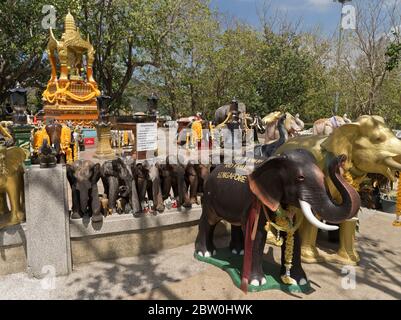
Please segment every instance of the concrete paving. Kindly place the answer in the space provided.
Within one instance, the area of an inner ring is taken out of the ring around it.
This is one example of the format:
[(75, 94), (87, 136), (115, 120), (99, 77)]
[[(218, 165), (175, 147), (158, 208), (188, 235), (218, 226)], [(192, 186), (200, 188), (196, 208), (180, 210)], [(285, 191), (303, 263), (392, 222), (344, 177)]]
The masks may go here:
[[(360, 216), (360, 230), (357, 235), (358, 241), (357, 249), (361, 257), (360, 265), (354, 269), (356, 277), (354, 286), (343, 273), (343, 266), (335, 264), (303, 264), (304, 268), (312, 284), (313, 291), (309, 294), (295, 293), (285, 293), (277, 290), (244, 294), (234, 286), (228, 274), (217, 268), (193, 259), (193, 244), (164, 251), (154, 255), (120, 259), (115, 261), (97, 262), (74, 266), (74, 271), (71, 276), (53, 278), (49, 269), (49, 276), (41, 280), (30, 279), (23, 273), (4, 276), (0, 277), (0, 299), (213, 299), (294, 299), (298, 300), (315, 299), (401, 299), (401, 228), (392, 227), (393, 215), (364, 209)], [(272, 268), (273, 272), (277, 272), (280, 255), (278, 247), (265, 246), (265, 257)], [(228, 239), (218, 239), (217, 247), (227, 245)]]

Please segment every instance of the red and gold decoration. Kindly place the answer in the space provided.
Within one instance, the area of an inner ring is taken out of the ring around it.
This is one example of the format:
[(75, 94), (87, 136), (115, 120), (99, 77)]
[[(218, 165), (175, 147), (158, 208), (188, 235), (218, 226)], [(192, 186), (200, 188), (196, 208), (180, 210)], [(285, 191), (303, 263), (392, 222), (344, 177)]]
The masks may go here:
[(396, 213), (396, 219), (393, 223), (393, 226), (401, 227), (401, 178), (399, 178), (398, 182), (397, 191), (396, 210), (395, 215)]
[[(51, 76), (46, 89), (43, 94), (45, 118), (52, 118), (62, 122), (70, 121), (90, 125), (91, 121), (97, 120), (98, 114), (96, 99), (100, 94), (97, 84), (93, 77), (93, 71), (92, 67), (94, 60), (94, 55), (95, 51), (89, 40), (89, 35), (87, 40), (82, 39), (79, 30), (76, 26), (74, 18), (69, 11), (65, 19), (65, 31), (62, 35), (61, 40), (57, 40), (54, 35), (52, 29), (50, 29), (50, 38), (48, 44), (47, 51), (51, 66)], [(57, 54), (60, 67), (58, 76), (56, 53)]]

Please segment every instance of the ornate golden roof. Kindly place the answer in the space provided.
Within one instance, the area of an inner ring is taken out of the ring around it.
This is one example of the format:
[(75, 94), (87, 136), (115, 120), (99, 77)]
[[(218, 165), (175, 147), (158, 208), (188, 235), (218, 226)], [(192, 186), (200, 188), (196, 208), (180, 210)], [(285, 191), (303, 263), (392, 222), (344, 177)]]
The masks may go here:
[(43, 99), (50, 104), (73, 104), (86, 102), (89, 104), (96, 103), (96, 97), (100, 95), (96, 82), (93, 77), (93, 71), (92, 67), (94, 59), (95, 50), (89, 41), (89, 36), (87, 41), (82, 38), (76, 25), (75, 20), (69, 10), (65, 20), (64, 32), (60, 40), (56, 39), (51, 28), (49, 29), (50, 35), (48, 46), (48, 54), (52, 71), (48, 85), (43, 95)]
[(76, 32), (77, 30), (74, 17), (72, 15), (69, 10), (68, 13), (65, 18), (65, 32), (67, 33), (72, 32)]

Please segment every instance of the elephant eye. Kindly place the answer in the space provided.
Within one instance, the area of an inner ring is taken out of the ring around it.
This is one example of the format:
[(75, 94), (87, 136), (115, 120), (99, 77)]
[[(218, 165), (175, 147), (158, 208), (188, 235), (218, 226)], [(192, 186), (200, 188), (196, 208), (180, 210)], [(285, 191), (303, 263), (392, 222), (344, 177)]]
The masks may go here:
[(303, 182), (305, 179), (306, 178), (302, 175), (299, 176), (295, 179), (299, 182)]

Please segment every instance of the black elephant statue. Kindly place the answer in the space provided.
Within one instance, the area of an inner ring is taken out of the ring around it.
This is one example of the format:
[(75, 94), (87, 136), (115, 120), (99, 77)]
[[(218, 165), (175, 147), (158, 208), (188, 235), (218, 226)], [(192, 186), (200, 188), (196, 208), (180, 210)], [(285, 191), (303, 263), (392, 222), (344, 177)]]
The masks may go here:
[(233, 100), (231, 104), (225, 105), (220, 107), (215, 111), (214, 124), (217, 125), (221, 124), (222, 123), (227, 119), (228, 115), (232, 108), (232, 104), (236, 102), (237, 106), (237, 108), (236, 108), (239, 114), (242, 113), (246, 113), (246, 105), (243, 103), (239, 103)]
[(192, 206), (188, 193), (188, 186), (186, 180), (186, 166), (182, 157), (168, 156), (166, 159), (166, 163), (159, 166), (161, 180), (162, 196), (164, 201), (169, 198), (171, 190), (172, 189), (174, 197), (176, 198), (178, 209), (182, 206), (185, 208), (191, 208)]
[(93, 222), (99, 222), (103, 220), (103, 216), (101, 212), (101, 206), (97, 184), (101, 177), (101, 169), (100, 164), (96, 164), (88, 160), (79, 160), (70, 165), (67, 163), (67, 177), (72, 190), (72, 212), (71, 219), (78, 219), (86, 216), (91, 216)]
[(138, 213), (142, 211), (141, 205), (139, 200), (136, 183), (131, 170), (131, 166), (135, 164), (134, 159), (132, 163), (128, 163), (120, 158), (107, 161), (102, 164), (101, 169), (101, 177), (104, 188), (104, 192), (107, 196), (108, 200), (108, 207), (112, 214), (119, 212), (119, 213), (123, 213), (121, 206), (117, 206), (117, 200), (121, 198), (126, 199), (129, 206), (133, 213)]
[(57, 123), (53, 121), (46, 125), (45, 129), (49, 137), (50, 141), (48, 141), (50, 145), (54, 148), (55, 148), (57, 155), (59, 156), (61, 149), (61, 145), (62, 125), (59, 123)]
[(265, 157), (267, 158), (271, 156), (275, 153), (278, 148), (286, 142), (287, 131), (286, 131), (284, 123), (286, 119), (286, 113), (279, 118), (277, 126), (278, 127), (279, 135), (279, 139), (276, 140), (267, 144), (259, 145), (255, 146), (254, 149), (254, 153), (255, 157)]
[(138, 192), (138, 197), (141, 204), (145, 201), (147, 195), (149, 200), (153, 201), (153, 208), (151, 208), (152, 211), (156, 211), (160, 213), (164, 212), (165, 208), (162, 195), (161, 188), (161, 182), (159, 170), (160, 166), (159, 162), (153, 162), (146, 160), (139, 163), (133, 163), (131, 166), (131, 170), (135, 179)]
[[(329, 173), (333, 182), (341, 194), (342, 200), (341, 204), (334, 203), (329, 195), (324, 182), (324, 175), (317, 165), (313, 155), (305, 150), (296, 149), (267, 159), (253, 159), (256, 163), (255, 167), (249, 170), (245, 165), (233, 164), (219, 165), (211, 172), (206, 183), (202, 206), (202, 213), (195, 245), (195, 251), (199, 256), (209, 257), (215, 253), (215, 247), (213, 241), (213, 232), (218, 221), (225, 220), (232, 224), (232, 235), (230, 247), (238, 253), (245, 250), (241, 287), (245, 292), (248, 288), (248, 283), (255, 286), (263, 285), (266, 281), (262, 267), (262, 259), (267, 233), (265, 227), (267, 223), (279, 226), (284, 223), (282, 233), (284, 240), (282, 247), (281, 268), (281, 278), (284, 283), (302, 285), (307, 283), (306, 275), (301, 264), (301, 253), (299, 236), (297, 229), (304, 217), (313, 225), (323, 230), (335, 230), (339, 227), (323, 223), (312, 212), (319, 212), (321, 219), (329, 223), (338, 223), (351, 218), (358, 212), (360, 205), (360, 199), (358, 193), (345, 181), (340, 172), (340, 167), (344, 165), (346, 159), (344, 155), (334, 158), (329, 164)], [(276, 212), (280, 206), (284, 208), (298, 207), (302, 209), (303, 214), (291, 215), (280, 217)]]

